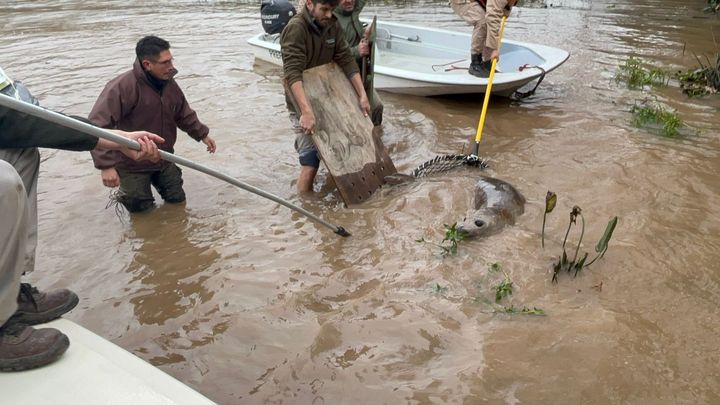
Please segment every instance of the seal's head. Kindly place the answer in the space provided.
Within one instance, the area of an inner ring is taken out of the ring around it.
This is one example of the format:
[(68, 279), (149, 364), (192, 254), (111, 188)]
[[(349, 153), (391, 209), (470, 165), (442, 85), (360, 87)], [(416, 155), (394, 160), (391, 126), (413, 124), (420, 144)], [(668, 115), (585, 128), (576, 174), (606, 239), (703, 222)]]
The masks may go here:
[(498, 228), (495, 217), (486, 213), (481, 210), (469, 210), (461, 221), (458, 221), (458, 232), (463, 235), (465, 239), (473, 239), (490, 235), (496, 232)]

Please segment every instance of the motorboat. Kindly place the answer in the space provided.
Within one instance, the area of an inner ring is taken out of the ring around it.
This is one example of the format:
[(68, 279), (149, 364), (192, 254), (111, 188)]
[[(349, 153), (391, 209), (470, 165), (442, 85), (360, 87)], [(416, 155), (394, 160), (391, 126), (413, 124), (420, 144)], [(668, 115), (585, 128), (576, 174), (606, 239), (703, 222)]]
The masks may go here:
[[(488, 78), (479, 78), (468, 74), (471, 34), (378, 20), (375, 48), (374, 82), (376, 90), (421, 96), (484, 93), (488, 83)], [(504, 39), (500, 51), (500, 58), (492, 86), (492, 93), (508, 97), (522, 87), (557, 68), (569, 58), (569, 52), (561, 49), (543, 45)], [(255, 58), (282, 66), (279, 34), (259, 33), (247, 41), (253, 47)]]

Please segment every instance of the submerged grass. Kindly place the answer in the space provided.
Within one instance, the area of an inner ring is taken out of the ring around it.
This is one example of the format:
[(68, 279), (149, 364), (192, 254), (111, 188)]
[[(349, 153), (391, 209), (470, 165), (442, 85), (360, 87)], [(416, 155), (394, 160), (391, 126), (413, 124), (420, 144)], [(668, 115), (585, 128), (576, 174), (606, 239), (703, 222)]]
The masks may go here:
[(647, 128), (660, 127), (660, 132), (667, 137), (675, 137), (679, 135), (682, 128), (686, 126), (682, 119), (679, 116), (676, 111), (671, 110), (656, 102), (648, 102), (647, 100), (639, 104), (635, 104), (631, 109), (632, 116), (632, 123), (635, 127), (642, 128)]
[(620, 65), (615, 77), (616, 82), (625, 82), (630, 89), (641, 89), (645, 86), (663, 86), (667, 84), (668, 76), (662, 69), (645, 64), (641, 59), (635, 57), (631, 57), (621, 65)]

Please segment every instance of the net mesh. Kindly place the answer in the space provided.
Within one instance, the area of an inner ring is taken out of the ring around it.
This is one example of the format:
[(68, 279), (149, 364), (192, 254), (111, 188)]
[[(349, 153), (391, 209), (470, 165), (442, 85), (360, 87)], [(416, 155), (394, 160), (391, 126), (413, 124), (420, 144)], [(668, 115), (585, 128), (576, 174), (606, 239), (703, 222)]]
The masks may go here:
[(488, 167), (488, 161), (473, 155), (441, 155), (423, 163), (411, 172), (410, 175), (417, 178), (447, 172), (464, 166), (477, 167), (481, 169), (484, 169)]

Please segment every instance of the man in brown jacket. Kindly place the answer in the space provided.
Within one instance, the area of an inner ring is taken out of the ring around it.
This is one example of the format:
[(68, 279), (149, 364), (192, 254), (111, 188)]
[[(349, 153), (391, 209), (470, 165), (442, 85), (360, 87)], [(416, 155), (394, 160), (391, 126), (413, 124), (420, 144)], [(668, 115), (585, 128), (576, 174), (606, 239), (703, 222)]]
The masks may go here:
[[(215, 141), (208, 135), (210, 129), (199, 120), (195, 111), (191, 109), (181, 89), (173, 79), (177, 72), (174, 66), (169, 42), (154, 36), (141, 38), (136, 47), (137, 58), (132, 69), (110, 81), (99, 96), (88, 118), (99, 127), (129, 131), (145, 130), (157, 134), (166, 140), (158, 147), (173, 154), (178, 127), (197, 141), (202, 141), (210, 153), (214, 153), (216, 149)], [(180, 203), (185, 201), (181, 171), (175, 164), (166, 161), (154, 162), (136, 162), (114, 151), (97, 150), (91, 152), (96, 168), (100, 169), (103, 183), (106, 187), (120, 187), (117, 198), (130, 212), (142, 212), (154, 206), (151, 184), (155, 187), (167, 203)]]
[(512, 8), (518, 0), (450, 0), (450, 5), (454, 12), (468, 23), (474, 27), (471, 42), (471, 63), (469, 69), (469, 73), (475, 76), (485, 78), (489, 76), (492, 60), (499, 58), (499, 31), (503, 15), (508, 16)]
[(281, 49), (283, 62), (284, 80), (296, 102), (300, 111), (296, 111), (292, 105), (288, 103), (292, 118), (299, 114), (299, 131), (294, 144), (299, 156), (301, 170), (297, 184), (298, 192), (312, 192), (314, 179), (318, 169), (320, 160), (311, 138), (315, 129), (315, 116), (304, 92), (302, 76), (304, 70), (335, 61), (348, 77), (357, 95), (361, 109), (366, 117), (370, 112), (370, 105), (362, 83), (358, 68), (333, 11), (340, 0), (308, 0), (299, 13), (292, 18), (281, 34)]

